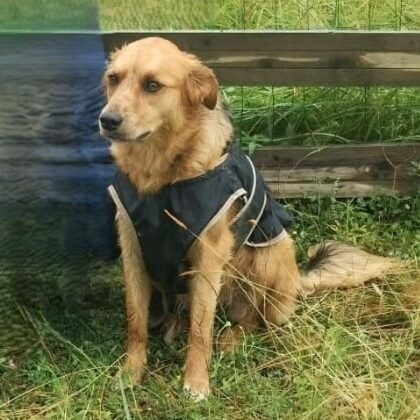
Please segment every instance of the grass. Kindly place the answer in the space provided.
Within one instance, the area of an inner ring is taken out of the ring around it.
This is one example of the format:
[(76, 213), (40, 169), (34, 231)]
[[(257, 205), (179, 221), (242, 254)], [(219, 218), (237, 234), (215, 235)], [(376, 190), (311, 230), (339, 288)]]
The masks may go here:
[[(288, 201), (286, 205), (296, 218), (292, 233), (296, 240), (299, 259), (304, 267), (307, 247), (324, 239), (335, 239), (359, 245), (372, 252), (409, 261), (409, 267), (399, 275), (354, 290), (330, 292), (304, 301), (297, 315), (275, 334), (262, 332), (248, 336), (236, 355), (230, 358), (215, 349), (212, 370), (213, 396), (201, 404), (194, 403), (182, 393), (182, 367), (185, 354), (185, 337), (178, 340), (172, 348), (165, 347), (159, 333), (152, 336), (149, 373), (142, 385), (124, 389), (113, 378), (124, 352), (125, 322), (121, 269), (118, 262), (106, 262), (93, 259), (75, 259), (37, 254), (23, 263), (0, 259), (0, 419), (46, 418), (129, 419), (199, 419), (203, 418), (238, 419), (420, 419), (420, 303), (419, 268), (420, 246), (420, 195), (402, 198), (338, 199), (313, 197)], [(419, 140), (419, 89), (269, 88), (223, 88), (232, 107), (238, 131), (243, 141), (252, 144), (329, 144), (333, 143)], [(280, 1), (258, 0), (147, 0), (98, 0), (101, 27), (105, 29), (227, 29), (420, 29), (420, 0), (284, 0)], [(43, 0), (34, 8), (29, 0), (17, 3), (7, 0), (0, 13), (0, 29), (85, 29), (86, 16), (77, 0), (59, 3)], [(47, 222), (41, 238), (32, 237), (32, 241), (41, 249), (48, 229), (52, 231), (55, 224)], [(216, 336), (229, 324), (223, 317), (217, 321)], [(27, 213), (23, 228), (29, 229), (32, 221)]]
[(282, 145), (300, 145), (315, 146), (329, 144), (380, 143), (415, 142), (420, 141), (420, 106), (418, 89), (352, 88), (295, 88), (269, 87), (265, 88), (247, 87), (242, 88), (226, 87), (224, 90), (227, 98), (230, 103), (237, 128), (243, 142), (261, 145), (273, 144)]
[(44, 31), (67, 30), (87, 30), (98, 29), (98, 22), (97, 15), (96, 0), (67, 0), (63, 1), (41, 0), (37, 1), (35, 6), (33, 0), (2, 0), (0, 11), (0, 32), (15, 31)]
[(111, 29), (204, 29), (278, 29), (297, 30), (320, 29), (416, 29), (420, 28), (419, 0), (402, 1), (398, 0), (234, 0), (208, 0), (204, 1), (184, 0), (149, 0), (145, 3), (134, 0), (98, 0), (102, 28)]
[[(185, 337), (180, 338), (172, 348), (165, 346), (159, 333), (152, 336), (149, 373), (142, 385), (124, 389), (113, 378), (124, 351), (125, 323), (120, 265), (116, 262), (80, 261), (72, 268), (59, 261), (36, 266), (36, 275), (42, 274), (43, 282), (38, 282), (38, 295), (47, 294), (48, 298), (40, 302), (30, 294), (16, 309), (13, 330), (2, 329), (2, 340), (9, 330), (9, 349), (22, 338), (24, 345), (0, 357), (2, 385), (0, 392), (0, 417), (11, 419), (32, 418), (125, 418), (178, 419), (219, 418), (223, 419), (266, 418), (308, 419), (323, 418), (415, 419), (420, 415), (418, 400), (420, 396), (420, 311), (418, 269), (420, 250), (420, 196), (399, 199), (385, 198), (342, 200), (309, 198), (285, 203), (298, 220), (292, 232), (297, 241), (299, 258), (304, 263), (304, 254), (309, 245), (327, 237), (357, 244), (377, 253), (411, 261), (411, 267), (400, 275), (356, 289), (332, 292), (309, 298), (290, 322), (274, 334), (263, 332), (248, 336), (236, 356), (229, 357), (216, 350), (212, 370), (213, 395), (204, 403), (196, 404), (182, 393), (182, 367), (185, 354)], [(68, 284), (79, 284), (74, 292), (85, 297), (81, 304), (69, 306), (63, 290), (58, 285), (64, 272)], [(216, 336), (228, 325), (222, 317), (217, 323)], [(82, 274), (84, 283), (76, 281)], [(8, 267), (11, 279), (13, 267)]]

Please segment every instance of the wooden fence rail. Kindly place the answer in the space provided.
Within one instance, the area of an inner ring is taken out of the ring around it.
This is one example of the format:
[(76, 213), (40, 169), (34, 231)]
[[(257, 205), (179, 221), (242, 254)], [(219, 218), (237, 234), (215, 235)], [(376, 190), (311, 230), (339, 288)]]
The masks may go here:
[[(420, 86), (420, 32), (395, 33), (363, 32), (152, 32), (127, 33), (62, 33), (4, 34), (0, 35), (0, 73), (4, 76), (0, 85), (2, 96), (0, 147), (0, 191), (5, 191), (0, 200), (34, 197), (70, 202), (76, 197), (81, 202), (99, 200), (112, 171), (105, 143), (98, 138), (96, 121), (102, 105), (100, 80), (104, 65), (104, 54), (125, 43), (148, 36), (157, 35), (173, 40), (184, 50), (194, 52), (215, 69), (221, 81), (226, 84), (295, 85), (353, 85)], [(253, 157), (277, 197), (297, 197), (310, 194), (339, 196), (372, 195), (377, 193), (402, 194), (415, 192), (419, 189), (420, 143), (407, 144), (332, 146), (316, 148), (292, 147), (270, 147), (258, 150)], [(14, 179), (21, 180), (19, 188), (9, 188)]]
[[(354, 196), (371, 196), (379, 193), (391, 195), (415, 193), (418, 189), (420, 169), (420, 144), (388, 145), (371, 145), (333, 146), (315, 148), (301, 147), (266, 147), (258, 150), (251, 156), (277, 198), (301, 197), (307, 195), (345, 197)], [(9, 184), (18, 177), (24, 167), (33, 184), (32, 191), (38, 198), (47, 197), (57, 202), (70, 202), (77, 199), (83, 202), (92, 201), (92, 191), (100, 184), (105, 184), (112, 172), (112, 162), (108, 153), (102, 148), (81, 151), (69, 145), (52, 145), (42, 146), (29, 150), (23, 145), (10, 145), (1, 147), (0, 165), (3, 169), (0, 180)], [(12, 193), (16, 199), (29, 195), (24, 190), (21, 195), (16, 181)], [(51, 178), (67, 187), (50, 190)], [(93, 180), (92, 188), (88, 188)]]
[(370, 145), (332, 146), (315, 148), (299, 147), (292, 147), (282, 148), (268, 147), (255, 152), (254, 161), (273, 191), (276, 197), (301, 197), (305, 195), (334, 196), (339, 197), (362, 196), (371, 196), (377, 194), (406, 194), (415, 193), (419, 187), (420, 167), (418, 163), (420, 159), (420, 144), (389, 145), (379, 144), (368, 144)]
[(367, 32), (359, 31), (335, 32), (287, 31), (263, 32), (253, 31), (217, 32), (213, 31), (203, 32), (186, 31), (178, 32), (149, 32), (116, 32), (103, 34), (105, 48), (109, 51), (126, 43), (149, 36), (161, 36), (174, 42), (182, 49), (196, 54), (215, 70), (218, 77), (223, 83), (231, 85), (263, 85), (296, 86), (302, 85), (367, 86), (377, 85), (396, 86), (420, 86), (420, 32)]

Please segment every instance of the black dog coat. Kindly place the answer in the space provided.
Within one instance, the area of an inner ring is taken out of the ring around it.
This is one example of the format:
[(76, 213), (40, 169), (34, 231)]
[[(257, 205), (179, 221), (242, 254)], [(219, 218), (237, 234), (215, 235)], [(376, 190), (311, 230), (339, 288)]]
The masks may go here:
[(198, 177), (168, 185), (155, 194), (141, 194), (124, 173), (118, 170), (113, 185), (109, 186), (109, 191), (119, 211), (126, 213), (132, 223), (139, 241), (145, 266), (156, 288), (161, 291), (170, 294), (187, 292), (186, 284), (188, 277), (181, 274), (189, 268), (186, 258), (189, 249), (198, 236), (207, 230), (238, 200), (241, 204), (241, 209), (232, 222), (232, 226), (235, 237), (237, 250), (243, 246), (263, 247), (271, 245), (287, 235), (285, 230), (292, 222), (291, 216), (273, 198), (261, 175), (257, 172), (251, 160), (244, 153), (238, 144), (234, 144), (229, 152), (225, 160), (214, 169)]

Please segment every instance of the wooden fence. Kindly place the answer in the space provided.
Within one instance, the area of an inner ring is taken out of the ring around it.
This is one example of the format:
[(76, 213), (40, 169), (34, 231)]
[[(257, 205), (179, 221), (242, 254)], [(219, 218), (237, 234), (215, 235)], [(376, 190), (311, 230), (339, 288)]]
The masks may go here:
[[(2, 96), (0, 146), (0, 180), (1, 202), (5, 196), (42, 198), (70, 202), (76, 198), (81, 201), (104, 200), (98, 196), (112, 175), (112, 166), (106, 158), (106, 145), (99, 137), (96, 123), (102, 104), (100, 80), (105, 63), (105, 55), (115, 48), (133, 40), (156, 35), (172, 40), (183, 49), (196, 54), (215, 70), (220, 81), (225, 85), (326, 86), (420, 86), (420, 32), (391, 33), (387, 32), (188, 32), (49, 33), (0, 34), (0, 72), (3, 77), (0, 87)], [(414, 140), (408, 144), (380, 144), (333, 146), (315, 148), (295, 147), (269, 147), (255, 151), (253, 158), (278, 197), (298, 197), (306, 195), (333, 195), (341, 197), (362, 195), (414, 193), (419, 189), (420, 144)], [(17, 176), (20, 188), (9, 189)]]
[(374, 85), (393, 86), (420, 86), (420, 32), (309, 32), (298, 31), (294, 32), (257, 32), (253, 31), (239, 32), (123, 32), (103, 34), (105, 47), (109, 51), (128, 42), (148, 36), (161, 36), (174, 42), (182, 49), (196, 54), (214, 69), (222, 83), (233, 85), (322, 86), (370, 86)]
[[(148, 36), (161, 36), (174, 42), (182, 49), (196, 54), (208, 65), (213, 68), (221, 82), (228, 85), (324, 86), (420, 86), (420, 32), (252, 32), (125, 32), (103, 34), (105, 49), (109, 51), (126, 43)], [(253, 157), (277, 197), (298, 197), (306, 195), (367, 196), (379, 193), (392, 194), (406, 194), (415, 192), (419, 189), (420, 144), (414, 142), (410, 144), (377, 144), (321, 147), (317, 148), (291, 147), (270, 147), (256, 151)]]
[[(37, 255), (36, 260), (58, 261), (61, 257), (95, 255), (107, 258), (117, 254), (113, 228), (114, 208), (106, 193), (106, 187), (112, 180), (115, 169), (107, 149), (107, 144), (98, 134), (97, 120), (104, 100), (100, 82), (105, 66), (106, 54), (115, 47), (135, 39), (157, 34), (173, 40), (183, 49), (196, 53), (215, 70), (221, 82), (227, 85), (274, 85), (361, 86), (365, 85), (402, 86), (420, 86), (420, 33), (286, 32), (265, 33), (255, 32), (242, 33), (232, 32), (103, 33), (97, 32), (0, 33), (0, 229), (4, 246), (0, 251), (0, 257), (21, 259), (23, 255)], [(307, 195), (331, 195), (342, 197), (381, 193), (394, 194), (408, 194), (419, 190), (420, 145), (413, 140), (412, 144), (373, 144), (311, 148), (299, 147), (269, 147), (255, 151), (253, 158), (278, 198), (301, 197)]]

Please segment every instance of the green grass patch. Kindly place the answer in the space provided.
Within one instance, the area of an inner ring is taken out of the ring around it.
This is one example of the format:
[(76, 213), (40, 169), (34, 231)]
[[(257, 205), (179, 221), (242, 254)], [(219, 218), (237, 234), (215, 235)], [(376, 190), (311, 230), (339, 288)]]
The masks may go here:
[(399, 89), (373, 88), (330, 88), (242, 87), (225, 87), (224, 91), (227, 100), (230, 104), (237, 130), (243, 142), (261, 145), (302, 145), (313, 146), (333, 144), (416, 142), (420, 140), (420, 112), (419, 89), (415, 88)]
[(149, 0), (140, 2), (136, 0), (99, 0), (102, 28), (113, 30), (120, 29), (179, 29), (272, 29), (295, 30), (322, 29), (396, 29), (416, 29), (420, 28), (419, 0), (404, 1), (396, 0), (313, 0), (309, 1), (295, 0), (208, 0), (204, 1), (186, 0)]
[(96, 0), (66, 0), (62, 1), (46, 0), (38, 0), (35, 2), (32, 0), (2, 0), (0, 10), (0, 32), (5, 31), (21, 31), (25, 32), (36, 31), (77, 30), (93, 30), (99, 28), (98, 16), (98, 12)]
[[(158, 331), (152, 336), (149, 372), (142, 385), (124, 389), (113, 379), (124, 351), (125, 321), (120, 263), (81, 262), (77, 267), (67, 267), (65, 260), (45, 265), (40, 286), (49, 298), (40, 302), (27, 297), (26, 305), (16, 305), (21, 331), (15, 318), (13, 328), (2, 328), (3, 345), (8, 331), (10, 339), (24, 331), (24, 345), (18, 351), (3, 353), (0, 359), (1, 388), (0, 393), (0, 418), (117, 418), (185, 419), (217, 418), (226, 419), (263, 418), (309, 419), (316, 418), (377, 418), (418, 419), (420, 353), (419, 246), (420, 196), (399, 199), (383, 197), (347, 200), (306, 198), (285, 203), (297, 220), (292, 232), (297, 242), (299, 258), (303, 263), (307, 246), (327, 238), (358, 244), (375, 253), (411, 260), (412, 266), (400, 274), (361, 288), (331, 292), (308, 299), (289, 323), (276, 332), (249, 334), (236, 356), (228, 357), (216, 349), (212, 369), (213, 394), (205, 403), (195, 404), (182, 391), (182, 368), (185, 355), (185, 337), (181, 337), (173, 347), (166, 347)], [(69, 307), (65, 296), (70, 292), (86, 297), (81, 304)], [(83, 282), (71, 289), (71, 279), (83, 274)], [(3, 273), (12, 279), (15, 268), (9, 266)], [(225, 327), (225, 321), (219, 320), (215, 336)], [(67, 292), (61, 284), (63, 276), (67, 276)], [(34, 274), (41, 275), (39, 264)]]

